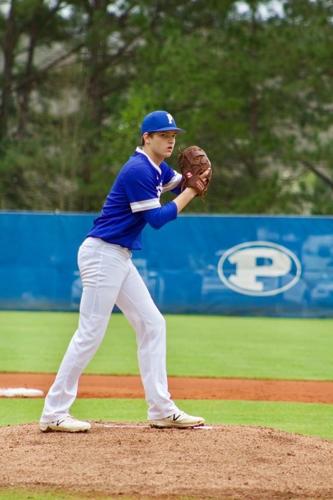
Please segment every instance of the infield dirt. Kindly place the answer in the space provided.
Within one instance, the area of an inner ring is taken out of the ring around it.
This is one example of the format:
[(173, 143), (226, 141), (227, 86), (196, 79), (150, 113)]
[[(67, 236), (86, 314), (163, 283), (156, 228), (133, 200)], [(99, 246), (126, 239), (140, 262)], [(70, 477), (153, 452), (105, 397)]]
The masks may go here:
[(135, 498), (177, 498), (185, 495), (199, 498), (242, 499), (333, 499), (333, 442), (279, 431), (267, 428), (240, 426), (218, 426), (188, 430), (154, 430), (144, 425), (129, 425), (94, 422), (91, 432), (84, 434), (40, 433), (36, 424), (13, 426), (0, 428), (0, 439), (2, 446), (0, 462), (0, 487), (22, 487), (35, 490), (71, 491), (97, 499), (99, 495), (128, 496)]
[[(235, 400), (274, 401), (285, 401), (323, 403), (333, 403), (333, 381), (273, 380), (259, 380), (230, 378), (228, 379), (216, 378), (168, 377), (170, 391), (174, 399), (212, 399)], [(144, 394), (140, 378), (136, 376), (89, 375), (85, 374), (81, 376), (80, 381), (78, 397), (89, 398), (143, 398)], [(54, 380), (55, 374), (37, 373), (0, 373), (0, 388), (11, 388), (22, 387), (40, 389), (46, 392)]]
[[(213, 498), (234, 500), (313, 499), (333, 499), (333, 441), (293, 434), (267, 428), (243, 426), (213, 426), (190, 430), (156, 430), (142, 424), (119, 424), (104, 422), (93, 422), (92, 430), (89, 434), (40, 433), (37, 424), (1, 427), (0, 488), (26, 488), (31, 491), (66, 491), (76, 493), (83, 498), (97, 498), (102, 495), (135, 499), (174, 499), (187, 497), (205, 499)], [(276, 401), (333, 402), (333, 382), (226, 379), (201, 379), (169, 377), (170, 389), (174, 398), (259, 400)], [(110, 397), (143, 398), (143, 390), (138, 377), (83, 375), (80, 382), (79, 397)], [(52, 382), (55, 374), (0, 374), (0, 387), (34, 387), (46, 391)]]

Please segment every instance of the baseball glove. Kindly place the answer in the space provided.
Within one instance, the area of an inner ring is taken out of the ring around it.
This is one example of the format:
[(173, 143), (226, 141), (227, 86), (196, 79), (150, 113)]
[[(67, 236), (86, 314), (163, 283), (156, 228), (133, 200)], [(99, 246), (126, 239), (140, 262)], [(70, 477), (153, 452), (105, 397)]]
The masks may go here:
[[(178, 156), (178, 168), (182, 174), (183, 177), (181, 187), (182, 191), (187, 187), (192, 187), (196, 191), (198, 196), (205, 196), (212, 176), (211, 163), (204, 150), (197, 146), (193, 145), (181, 150)], [(210, 169), (209, 175), (203, 179), (201, 176), (209, 167)]]

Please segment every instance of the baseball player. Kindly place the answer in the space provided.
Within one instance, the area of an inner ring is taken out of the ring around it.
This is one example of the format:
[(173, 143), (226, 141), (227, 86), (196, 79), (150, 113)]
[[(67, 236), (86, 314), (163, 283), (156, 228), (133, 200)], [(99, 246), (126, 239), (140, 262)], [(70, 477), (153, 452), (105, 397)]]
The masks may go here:
[[(148, 406), (148, 419), (151, 426), (161, 428), (177, 427), (182, 428), (204, 425), (204, 418), (189, 415), (179, 409), (172, 400), (168, 391), (166, 367), (166, 331), (165, 320), (157, 308), (131, 259), (132, 250), (141, 249), (141, 232), (147, 223), (157, 229), (176, 218), (179, 212), (194, 198), (204, 190), (209, 168), (204, 174), (192, 177), (190, 185), (181, 192), (180, 185), (182, 176), (168, 166), (164, 160), (172, 155), (177, 135), (182, 129), (178, 128), (172, 115), (165, 111), (155, 111), (145, 116), (141, 125), (142, 143), (121, 169), (106, 199), (100, 214), (95, 220), (92, 228), (79, 249), (78, 262), (83, 288), (78, 327), (67, 349), (54, 382), (47, 395), (39, 425), (41, 431), (58, 431), (73, 432), (88, 431), (91, 427), (89, 422), (78, 420), (70, 415), (70, 409), (77, 395), (79, 377), (96, 352), (104, 336), (114, 305), (118, 306), (135, 330), (137, 339), (139, 367)], [(173, 200), (161, 206), (160, 197), (163, 192), (172, 190), (177, 195)]]

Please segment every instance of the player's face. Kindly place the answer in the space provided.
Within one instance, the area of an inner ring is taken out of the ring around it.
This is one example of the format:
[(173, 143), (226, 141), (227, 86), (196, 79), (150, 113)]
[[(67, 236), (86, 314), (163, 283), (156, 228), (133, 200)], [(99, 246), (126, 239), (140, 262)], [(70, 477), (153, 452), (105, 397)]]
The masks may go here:
[(154, 156), (160, 161), (171, 156), (173, 152), (175, 146), (176, 138), (176, 132), (170, 131), (162, 132), (155, 133), (149, 137), (149, 145), (150, 149)]

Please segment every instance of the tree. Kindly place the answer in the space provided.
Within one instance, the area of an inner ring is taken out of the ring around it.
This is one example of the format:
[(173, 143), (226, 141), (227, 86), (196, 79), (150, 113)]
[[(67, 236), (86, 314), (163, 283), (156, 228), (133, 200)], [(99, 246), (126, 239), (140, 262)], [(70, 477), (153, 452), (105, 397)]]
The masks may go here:
[[(4, 67), (1, 84), (0, 130), (0, 182), (2, 186), (1, 205), (6, 208), (40, 208), (74, 210), (97, 210), (120, 166), (134, 148), (139, 138), (138, 126), (144, 114), (154, 109), (168, 109), (187, 133), (179, 137), (179, 146), (199, 143), (211, 157), (214, 168), (214, 182), (204, 205), (194, 204), (189, 209), (211, 212), (274, 213), (332, 212), (330, 200), (333, 178), (331, 138), (332, 132), (332, 2), (327, 0), (281, 0), (279, 11), (274, 10), (274, 3), (268, 0), (250, 0), (240, 3), (234, 0), (193, 0), (189, 1), (131, 0), (10, 0), (7, 14), (0, 13), (0, 35), (2, 40)], [(32, 196), (23, 196), (28, 190)]]

